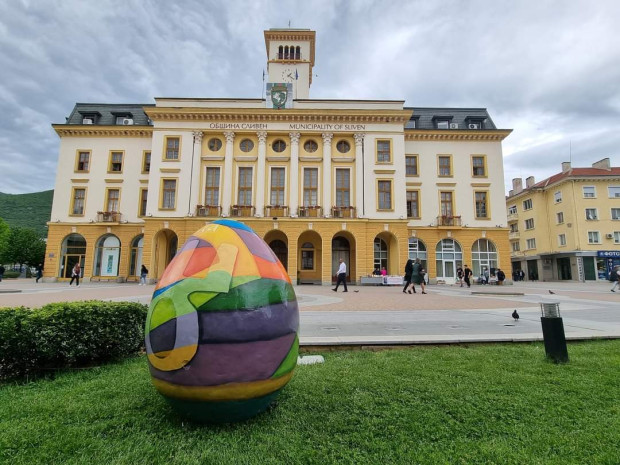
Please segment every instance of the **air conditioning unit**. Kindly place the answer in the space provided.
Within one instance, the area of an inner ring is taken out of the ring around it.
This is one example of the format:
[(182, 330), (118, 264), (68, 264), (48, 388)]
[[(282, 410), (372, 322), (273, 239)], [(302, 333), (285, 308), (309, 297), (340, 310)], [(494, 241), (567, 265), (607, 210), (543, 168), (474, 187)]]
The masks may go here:
[(479, 129), (479, 124), (477, 123), (470, 123), (468, 126), (469, 129)]
[(124, 118), (122, 122), (123, 125), (132, 125), (134, 124), (134, 120), (130, 118)]
[(612, 233), (607, 233), (606, 236), (607, 239), (612, 239), (614, 237)]
[(458, 123), (450, 123), (449, 126), (450, 129), (458, 129)]
[(84, 118), (82, 122), (84, 124), (93, 124), (93, 120), (90, 118)]

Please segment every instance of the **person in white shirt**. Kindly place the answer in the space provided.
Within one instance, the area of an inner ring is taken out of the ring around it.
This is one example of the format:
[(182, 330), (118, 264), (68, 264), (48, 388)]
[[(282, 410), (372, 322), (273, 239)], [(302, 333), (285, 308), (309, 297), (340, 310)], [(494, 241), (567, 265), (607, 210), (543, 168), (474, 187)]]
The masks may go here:
[(346, 265), (343, 260), (342, 257), (339, 261), (339, 268), (337, 274), (337, 281), (336, 288), (332, 289), (335, 292), (337, 292), (338, 287), (341, 282), (342, 282), (344, 286), (344, 291), (342, 292), (348, 292), (347, 288), (346, 279)]

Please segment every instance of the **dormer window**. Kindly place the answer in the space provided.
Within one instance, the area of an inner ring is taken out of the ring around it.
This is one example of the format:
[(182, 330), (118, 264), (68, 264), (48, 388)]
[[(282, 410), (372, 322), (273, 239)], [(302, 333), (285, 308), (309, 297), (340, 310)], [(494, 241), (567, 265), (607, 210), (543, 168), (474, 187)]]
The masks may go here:
[(115, 124), (118, 125), (133, 125), (134, 121), (131, 114), (127, 113), (128, 114), (116, 114), (115, 117)]
[(434, 116), (432, 119), (436, 130), (437, 129), (453, 129), (457, 128), (455, 123), (454, 125), (452, 122), (452, 116)]
[(91, 124), (96, 124), (99, 115), (95, 113), (82, 113), (82, 124), (88, 124), (93, 125)]
[(474, 117), (467, 117), (465, 120), (465, 126), (467, 129), (474, 130), (484, 129), (484, 118)]

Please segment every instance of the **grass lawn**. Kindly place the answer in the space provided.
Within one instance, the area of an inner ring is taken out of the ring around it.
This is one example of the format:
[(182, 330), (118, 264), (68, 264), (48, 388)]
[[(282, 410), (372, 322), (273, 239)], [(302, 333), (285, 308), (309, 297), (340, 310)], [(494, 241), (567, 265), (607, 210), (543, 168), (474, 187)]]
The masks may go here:
[(620, 464), (620, 340), (569, 344), (570, 364), (556, 365), (545, 361), (542, 343), (527, 344), (420, 347), (399, 350), (339, 352), (325, 352), (326, 364), (300, 367), (271, 410), (243, 424), (218, 426), (201, 426), (188, 423), (177, 417), (151, 385), (144, 357), (98, 368), (64, 373), (53, 379), (0, 386), (0, 463), (21, 464), (274, 464), (305, 463), (438, 464)]

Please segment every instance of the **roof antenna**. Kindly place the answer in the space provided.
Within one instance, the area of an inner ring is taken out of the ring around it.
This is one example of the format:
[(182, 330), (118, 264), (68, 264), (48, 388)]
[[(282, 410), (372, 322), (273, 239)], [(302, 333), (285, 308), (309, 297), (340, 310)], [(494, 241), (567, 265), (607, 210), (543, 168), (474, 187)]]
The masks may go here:
[(288, 25), (289, 30), (291, 26), (291, 22), (289, 19), (288, 24)]

